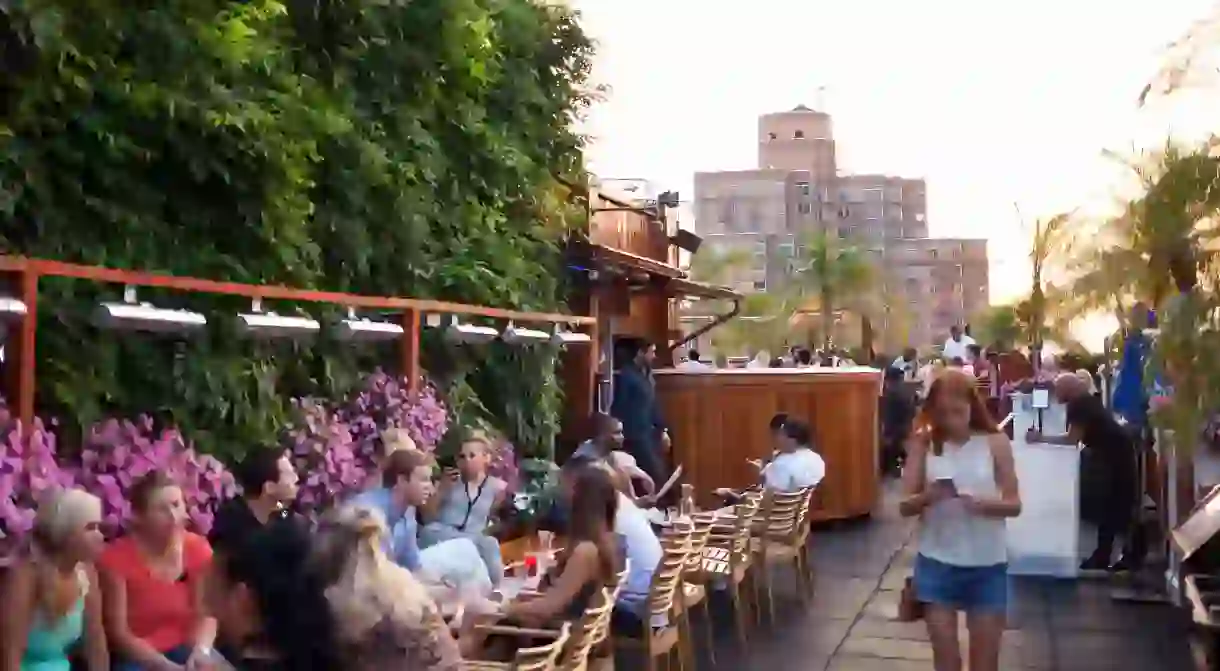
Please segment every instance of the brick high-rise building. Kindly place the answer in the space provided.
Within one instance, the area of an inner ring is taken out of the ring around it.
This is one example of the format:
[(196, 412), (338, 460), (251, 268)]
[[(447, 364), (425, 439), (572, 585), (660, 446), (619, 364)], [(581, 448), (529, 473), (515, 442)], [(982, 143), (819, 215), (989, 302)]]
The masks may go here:
[(822, 229), (869, 252), (878, 266), (880, 296), (884, 296), (897, 323), (891, 325), (885, 315), (877, 326), (884, 330), (904, 324), (910, 344), (925, 345), (941, 341), (951, 325), (965, 322), (969, 316), (988, 304), (988, 270), (986, 244), (984, 240), (928, 238), (925, 181), (884, 175), (839, 175), (832, 120), (828, 114), (800, 106), (790, 111), (764, 115), (758, 120), (758, 169), (735, 171), (695, 173), (695, 227), (711, 250), (738, 249), (751, 255), (755, 262), (730, 281), (737, 288), (756, 292), (783, 285), (791, 275), (795, 247), (804, 233)]

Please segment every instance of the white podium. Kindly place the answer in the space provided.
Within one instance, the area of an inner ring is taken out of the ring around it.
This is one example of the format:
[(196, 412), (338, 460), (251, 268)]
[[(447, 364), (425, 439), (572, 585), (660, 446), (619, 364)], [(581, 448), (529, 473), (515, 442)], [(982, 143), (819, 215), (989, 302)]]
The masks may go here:
[[(1007, 520), (1007, 545), (1010, 574), (1070, 578), (1077, 577), (1080, 549), (1079, 473), (1080, 454), (1077, 448), (1039, 443), (1030, 444), (1025, 441), (1025, 432), (1035, 424), (1037, 411), (1030, 407), (1030, 395), (1018, 394), (1013, 396), (1013, 449), (1022, 502), (1022, 515)], [(1066, 432), (1066, 418), (1064, 405), (1055, 403), (1043, 411), (1043, 427), (1046, 434), (1061, 434)]]

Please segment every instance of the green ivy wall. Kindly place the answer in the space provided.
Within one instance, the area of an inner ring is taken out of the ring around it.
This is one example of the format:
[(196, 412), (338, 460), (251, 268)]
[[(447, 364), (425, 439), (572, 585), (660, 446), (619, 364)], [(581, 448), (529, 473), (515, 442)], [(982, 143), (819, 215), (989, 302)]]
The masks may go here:
[[(587, 81), (592, 47), (569, 10), (527, 0), (251, 0), (247, 2), (207, 0), (11, 0), (0, 5), (0, 239), (6, 252), (248, 283), (269, 283), (370, 294), (430, 297), (530, 310), (559, 310), (563, 301), (561, 242), (582, 215), (555, 178), (579, 175), (581, 143), (570, 124), (593, 100)], [(118, 298), (122, 289), (48, 280), (42, 286), (39, 332), (39, 403), (43, 412), (79, 426), (107, 413), (150, 412), (179, 424), (208, 450), (232, 456), (275, 437), (293, 394), (343, 394), (360, 370), (392, 359), (386, 346), (356, 347), (333, 342), (255, 344), (238, 339), (226, 318), (250, 306), (226, 297), (141, 293), (141, 299), (204, 311), (213, 321), (206, 335), (188, 341), (97, 332), (89, 323), (90, 309), (99, 298)], [(442, 382), (462, 421), (481, 415), (503, 429), (527, 453), (545, 452), (556, 434), (561, 400), (552, 352), (499, 347), (457, 352), (428, 335), (426, 367)], [(296, 306), (267, 305), (284, 313)]]

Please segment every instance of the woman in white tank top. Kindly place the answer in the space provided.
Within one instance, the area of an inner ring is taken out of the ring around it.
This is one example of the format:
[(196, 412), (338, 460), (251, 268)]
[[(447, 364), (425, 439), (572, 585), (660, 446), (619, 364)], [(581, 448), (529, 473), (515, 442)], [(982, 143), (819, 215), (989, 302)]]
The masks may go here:
[(921, 412), (918, 431), (909, 446), (903, 474), (905, 497), (899, 508), (904, 516), (920, 516), (914, 583), (916, 598), (925, 604), (925, 619), (933, 648), (936, 671), (962, 671), (963, 663), (958, 636), (958, 611), (965, 611), (969, 633), (969, 670), (974, 671), (997, 671), (1001, 638), (1004, 631), (1008, 592), (1005, 519), (1020, 514), (1021, 504), (1011, 444), (998, 429), (977, 392), (974, 379), (957, 370), (946, 370), (934, 380)]

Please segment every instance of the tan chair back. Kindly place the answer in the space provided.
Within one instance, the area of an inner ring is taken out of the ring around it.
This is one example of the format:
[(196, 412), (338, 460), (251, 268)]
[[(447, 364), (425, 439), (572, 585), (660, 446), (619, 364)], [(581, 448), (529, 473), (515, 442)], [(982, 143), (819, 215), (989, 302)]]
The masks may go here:
[(753, 529), (755, 535), (768, 541), (787, 543), (794, 541), (799, 532), (802, 515), (808, 515), (808, 506), (813, 488), (805, 488), (794, 492), (778, 492), (768, 489), (763, 497), (759, 517)]
[(644, 622), (650, 622), (662, 617), (668, 617), (673, 611), (689, 549), (689, 533), (684, 537), (670, 537), (669, 542), (663, 542), (663, 556), (653, 576), (648, 599), (648, 617)]
[(564, 623), (557, 638), (545, 645), (534, 647), (518, 649), (512, 667), (518, 671), (554, 671), (558, 660), (570, 637), (571, 627), (570, 623)]
[(558, 667), (563, 671), (585, 671), (588, 666), (588, 658), (593, 648), (608, 635), (614, 602), (615, 586), (606, 586), (595, 597), (580, 619), (574, 625), (571, 638), (562, 655)]
[(693, 525), (690, 538), (690, 553), (687, 559), (686, 573), (691, 574), (696, 574), (703, 570), (703, 554), (708, 542), (715, 520), (714, 514), (697, 514), (692, 517)]
[(591, 646), (596, 647), (602, 645), (609, 636), (610, 622), (610, 616), (613, 611), (613, 605), (616, 604), (629, 575), (631, 564), (629, 559), (624, 564), (623, 570), (618, 573), (616, 583), (611, 587), (610, 592), (609, 600), (611, 608), (607, 615), (605, 622), (605, 626), (596, 631)]

